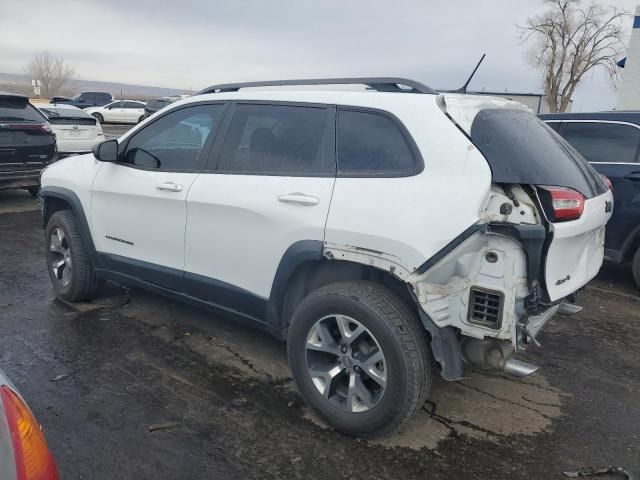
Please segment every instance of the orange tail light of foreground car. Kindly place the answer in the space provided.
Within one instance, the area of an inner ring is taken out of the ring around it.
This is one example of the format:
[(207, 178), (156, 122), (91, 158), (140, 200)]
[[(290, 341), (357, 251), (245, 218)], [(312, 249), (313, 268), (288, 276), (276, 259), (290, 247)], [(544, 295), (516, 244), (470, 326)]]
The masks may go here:
[(18, 480), (58, 480), (57, 470), (52, 456), (40, 427), (30, 410), (23, 400), (7, 386), (1, 386), (0, 394), (7, 418), (14, 450)]

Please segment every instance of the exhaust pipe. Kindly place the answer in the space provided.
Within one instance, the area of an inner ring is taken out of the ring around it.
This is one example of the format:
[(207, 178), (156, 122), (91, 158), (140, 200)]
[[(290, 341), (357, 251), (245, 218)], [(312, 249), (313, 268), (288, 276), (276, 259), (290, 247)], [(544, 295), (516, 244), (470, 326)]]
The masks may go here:
[(559, 305), (557, 312), (559, 315), (568, 316), (573, 315), (580, 312), (583, 308), (584, 307), (573, 304), (564, 302)]
[(513, 358), (509, 358), (503, 362), (502, 370), (507, 374), (520, 378), (523, 378), (535, 372), (539, 367)]
[(493, 369), (500, 370), (509, 375), (519, 378), (523, 378), (535, 372), (538, 368), (537, 366), (512, 358), (514, 351), (513, 347), (509, 342), (492, 339), (485, 339), (481, 340), (477, 339), (467, 338), (462, 343), (461, 348), (464, 360), (468, 363), (484, 369)]

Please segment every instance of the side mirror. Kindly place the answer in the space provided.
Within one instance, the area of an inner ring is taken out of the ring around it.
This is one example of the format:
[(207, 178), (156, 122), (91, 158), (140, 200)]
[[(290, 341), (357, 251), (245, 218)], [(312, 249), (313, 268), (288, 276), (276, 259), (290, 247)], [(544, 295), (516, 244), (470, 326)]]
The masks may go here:
[(112, 140), (108, 140), (93, 146), (92, 151), (95, 158), (100, 161), (105, 162), (117, 162), (119, 155), (119, 146), (117, 140), (113, 139)]

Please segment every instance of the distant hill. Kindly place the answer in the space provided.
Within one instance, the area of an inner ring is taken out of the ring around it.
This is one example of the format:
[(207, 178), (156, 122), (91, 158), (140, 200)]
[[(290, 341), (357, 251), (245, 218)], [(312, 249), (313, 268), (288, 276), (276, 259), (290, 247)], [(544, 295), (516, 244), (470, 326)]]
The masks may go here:
[[(145, 99), (153, 97), (167, 96), (194, 93), (188, 90), (118, 83), (97, 81), (91, 80), (75, 80), (67, 86), (63, 95), (71, 95), (83, 91), (103, 91), (111, 93), (116, 98)], [(0, 91), (10, 91), (29, 95), (33, 97), (33, 91), (31, 85), (31, 79), (28, 75), (0, 73)]]

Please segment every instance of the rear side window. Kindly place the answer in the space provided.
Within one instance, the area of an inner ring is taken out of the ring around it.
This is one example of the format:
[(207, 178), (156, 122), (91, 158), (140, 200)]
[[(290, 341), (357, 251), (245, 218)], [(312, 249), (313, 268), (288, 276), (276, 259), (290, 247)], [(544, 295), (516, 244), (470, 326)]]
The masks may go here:
[(640, 129), (629, 125), (593, 122), (565, 122), (565, 128), (563, 134), (564, 138), (590, 162), (620, 162), (631, 163), (636, 161), (636, 156), (640, 140)]
[(402, 176), (416, 173), (420, 170), (417, 155), (408, 142), (408, 134), (404, 134), (397, 121), (387, 115), (372, 112), (340, 109), (338, 113), (337, 148), (338, 174), (344, 176)]
[(144, 105), (140, 103), (134, 102), (124, 102), (124, 108), (137, 109), (145, 108), (144, 107)]
[(224, 104), (214, 104), (212, 105), (200, 105), (179, 109), (169, 113), (150, 124), (135, 134), (128, 143), (124, 157), (125, 162), (143, 168), (170, 171), (197, 170), (204, 162), (207, 151), (207, 146), (215, 133), (218, 122), (224, 109)]
[(312, 107), (281, 105), (253, 104), (238, 104), (234, 113), (222, 147), (218, 170), (228, 173), (277, 175), (318, 175), (332, 173), (336, 170), (329, 165), (326, 145), (329, 132), (327, 127), (328, 111), (325, 107)]

